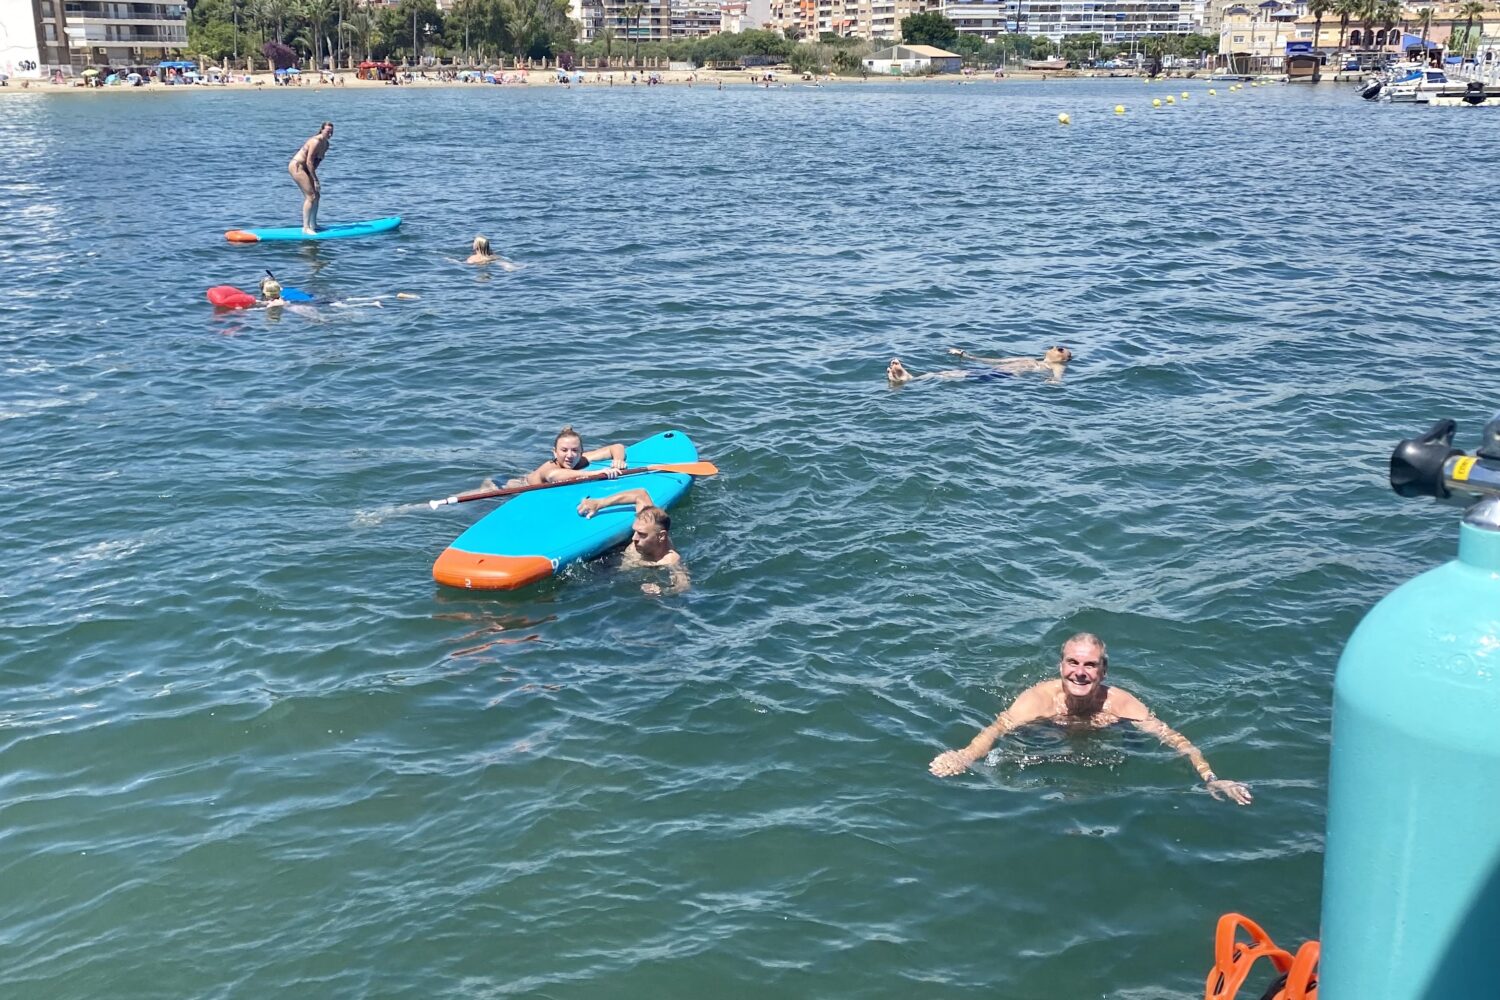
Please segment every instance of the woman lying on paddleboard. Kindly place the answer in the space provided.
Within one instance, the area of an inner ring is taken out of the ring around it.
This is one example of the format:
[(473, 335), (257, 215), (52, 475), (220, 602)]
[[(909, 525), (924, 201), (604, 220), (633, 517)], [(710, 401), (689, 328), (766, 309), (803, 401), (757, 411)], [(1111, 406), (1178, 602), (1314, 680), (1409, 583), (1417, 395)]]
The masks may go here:
[(1059, 382), (1073, 355), (1070, 348), (1054, 345), (1046, 351), (1041, 359), (1025, 357), (991, 358), (972, 355), (958, 348), (947, 349), (949, 354), (986, 365), (984, 369), (958, 369), (915, 375), (905, 368), (899, 359), (891, 359), (886, 375), (892, 386), (900, 386), (915, 380), (932, 379), (969, 379), (987, 381), (1032, 372), (1050, 372), (1048, 381)]
[[(624, 444), (616, 443), (585, 452), (582, 446), (581, 436), (569, 425), (563, 428), (554, 441), (553, 457), (523, 478), (509, 480), (506, 486), (535, 485), (561, 482), (601, 474), (610, 479), (616, 478), (626, 465)], [(484, 488), (493, 488), (493, 480), (486, 480)], [(597, 464), (607, 459), (610, 464), (603, 466)]]

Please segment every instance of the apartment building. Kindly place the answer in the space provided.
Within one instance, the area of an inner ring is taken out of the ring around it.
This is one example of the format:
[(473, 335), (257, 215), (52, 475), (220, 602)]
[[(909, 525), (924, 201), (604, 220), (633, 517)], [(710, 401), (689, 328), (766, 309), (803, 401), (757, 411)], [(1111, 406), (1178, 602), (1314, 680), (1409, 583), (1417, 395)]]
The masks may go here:
[(773, 22), (770, 0), (730, 0), (720, 6), (720, 33), (738, 33), (751, 30), (761, 30)]
[(149, 65), (161, 60), (177, 58), (187, 47), (187, 7), (182, 3), (108, 2), (104, 0), (5, 0), (0, 9), (0, 71), (19, 76), (43, 77), (58, 69), (69, 72), (91, 65), (118, 66)]
[[(643, 42), (666, 41), (672, 39), (671, 22), (672, 12), (669, 0), (571, 0), (570, 16), (580, 25), (579, 40), (583, 42), (593, 41), (604, 28), (610, 28), (616, 41), (627, 42), (638, 40)], [(639, 15), (627, 14), (627, 10), (638, 6), (642, 9)]]
[(818, 0), (769, 0), (770, 20), (776, 29), (786, 34), (794, 34), (798, 37), (816, 39), (818, 34)]
[(719, 4), (713, 0), (702, 2), (688, 2), (688, 0), (677, 0), (670, 7), (670, 36), (674, 39), (697, 38), (718, 34), (721, 30), (722, 11)]
[(934, 0), (815, 0), (814, 25), (809, 37), (830, 33), (843, 37), (860, 38), (873, 41), (898, 41), (900, 21), (909, 16), (938, 8)]
[(1108, 0), (1098, 3), (1093, 0), (1018, 0), (1017, 19), (1019, 32), (1034, 36), (1045, 36), (1058, 42), (1067, 36), (1085, 33), (1099, 33), (1105, 43), (1129, 42), (1149, 35), (1188, 34), (1194, 30), (1194, 3), (1190, 0)]

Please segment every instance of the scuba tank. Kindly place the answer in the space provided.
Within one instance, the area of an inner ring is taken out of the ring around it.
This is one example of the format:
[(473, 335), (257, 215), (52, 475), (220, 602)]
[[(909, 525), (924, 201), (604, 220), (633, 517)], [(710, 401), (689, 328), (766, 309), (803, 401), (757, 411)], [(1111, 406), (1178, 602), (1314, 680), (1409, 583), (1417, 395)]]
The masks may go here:
[(1456, 424), (1444, 419), (1421, 437), (1400, 442), (1391, 458), (1390, 482), (1400, 496), (1479, 497), (1461, 519), (1457, 558), (1409, 580), (1378, 603), (1355, 629), (1341, 656), (1335, 678), (1318, 983), (1322, 1000), (1409, 1000), (1500, 996), (1500, 419), (1499, 415), (1486, 426), (1474, 456), (1451, 447)]

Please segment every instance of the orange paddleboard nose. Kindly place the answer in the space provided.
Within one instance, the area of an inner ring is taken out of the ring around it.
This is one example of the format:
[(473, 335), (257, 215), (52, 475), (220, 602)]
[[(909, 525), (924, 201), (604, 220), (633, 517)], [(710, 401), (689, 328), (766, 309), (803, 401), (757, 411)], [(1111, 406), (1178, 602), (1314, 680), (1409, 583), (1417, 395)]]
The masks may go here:
[(449, 547), (438, 557), (433, 567), (433, 577), (439, 584), (462, 589), (496, 590), (520, 588), (551, 576), (554, 570), (551, 560), (540, 556), (507, 556), (480, 554)]
[(230, 230), (225, 233), (226, 239), (231, 242), (242, 243), (250, 243), (259, 242), (259, 237), (252, 233), (241, 230)]

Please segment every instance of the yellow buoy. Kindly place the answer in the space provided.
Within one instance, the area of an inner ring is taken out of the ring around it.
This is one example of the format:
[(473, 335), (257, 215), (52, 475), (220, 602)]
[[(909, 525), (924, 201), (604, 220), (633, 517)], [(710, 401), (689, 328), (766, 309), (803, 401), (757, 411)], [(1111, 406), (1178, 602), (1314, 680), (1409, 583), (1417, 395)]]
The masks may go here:
[(1124, 105), (1116, 105), (1113, 112), (1117, 115), (1123, 115), (1126, 109)]
[(1162, 103), (1160, 99), (1153, 98), (1152, 103), (1152, 107), (1157, 108), (1161, 107)]
[(1175, 99), (1170, 95), (1165, 98), (1167, 104), (1175, 104)]
[(1216, 89), (1210, 88), (1207, 92), (1209, 96), (1216, 96)]
[(1066, 113), (1059, 113), (1057, 117), (1060, 124), (1066, 125), (1070, 124), (1070, 116)]
[(1186, 91), (1183, 91), (1180, 96), (1184, 99), (1189, 99), (1190, 93)]

